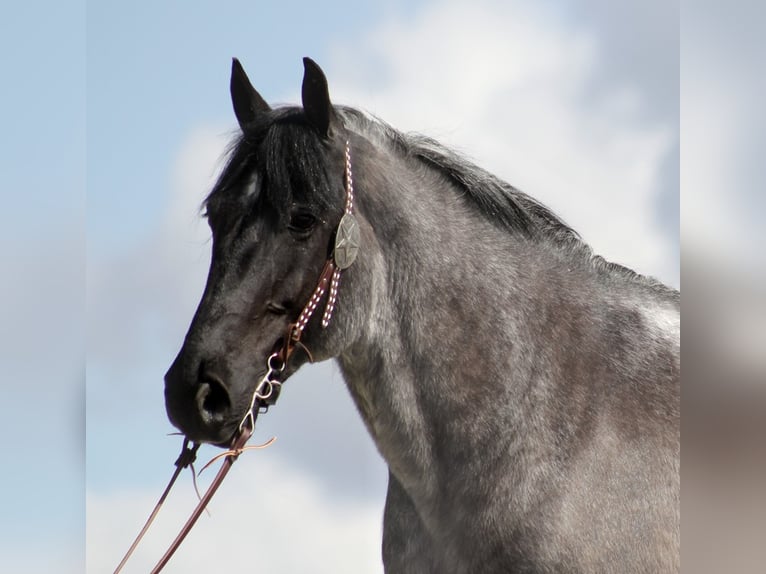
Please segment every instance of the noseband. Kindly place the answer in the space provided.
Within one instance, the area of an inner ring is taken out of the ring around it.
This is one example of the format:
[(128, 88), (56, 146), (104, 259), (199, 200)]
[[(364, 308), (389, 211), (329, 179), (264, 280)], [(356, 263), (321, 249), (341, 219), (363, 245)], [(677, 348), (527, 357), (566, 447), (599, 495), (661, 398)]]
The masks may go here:
[[(283, 373), (295, 349), (299, 346), (305, 349), (300, 340), (311, 318), (324, 297), (329, 292), (321, 321), (322, 328), (328, 327), (334, 311), (342, 272), (355, 261), (360, 245), (360, 230), (353, 213), (354, 196), (350, 146), (346, 140), (345, 149), (345, 188), (346, 194), (344, 212), (336, 230), (332, 254), (325, 263), (314, 291), (295, 322), (290, 324), (286, 334), (275, 342), (274, 350), (266, 360), (267, 371), (255, 387), (249, 406), (230, 442), (230, 449), (214, 458), (225, 457), (217, 474), (187, 521), (171, 545), (151, 572), (155, 574), (162, 570), (190, 531), (240, 454), (251, 447), (245, 446), (255, 429), (255, 423), (259, 413), (267, 411), (277, 400), (283, 381)], [(192, 465), (196, 458), (200, 443), (190, 444), (189, 439), (185, 437), (181, 453), (174, 464), (176, 468), (169, 482), (149, 517), (129, 549), (116, 569), (115, 574), (120, 572), (154, 520), (182, 469)]]

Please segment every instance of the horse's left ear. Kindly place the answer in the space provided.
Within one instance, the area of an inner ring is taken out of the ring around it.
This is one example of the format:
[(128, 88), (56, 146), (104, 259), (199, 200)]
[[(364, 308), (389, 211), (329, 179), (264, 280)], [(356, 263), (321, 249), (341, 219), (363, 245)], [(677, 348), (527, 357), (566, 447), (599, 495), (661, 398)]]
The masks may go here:
[(330, 136), (331, 125), (336, 117), (330, 100), (327, 80), (321, 68), (310, 58), (306, 57), (303, 59), (304, 65), (304, 75), (302, 87), (302, 101), (305, 113), (309, 121), (322, 137), (326, 139)]

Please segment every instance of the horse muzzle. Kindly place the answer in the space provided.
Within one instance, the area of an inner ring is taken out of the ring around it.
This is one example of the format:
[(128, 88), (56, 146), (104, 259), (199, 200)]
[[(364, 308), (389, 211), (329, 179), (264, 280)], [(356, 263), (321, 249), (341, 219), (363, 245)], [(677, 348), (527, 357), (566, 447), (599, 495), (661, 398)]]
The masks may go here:
[(208, 366), (202, 361), (197, 368), (188, 369), (180, 355), (165, 375), (165, 394), (166, 410), (171, 423), (193, 441), (227, 446), (235, 432), (242, 413), (235, 412), (233, 406), (232, 389), (226, 382), (226, 377)]

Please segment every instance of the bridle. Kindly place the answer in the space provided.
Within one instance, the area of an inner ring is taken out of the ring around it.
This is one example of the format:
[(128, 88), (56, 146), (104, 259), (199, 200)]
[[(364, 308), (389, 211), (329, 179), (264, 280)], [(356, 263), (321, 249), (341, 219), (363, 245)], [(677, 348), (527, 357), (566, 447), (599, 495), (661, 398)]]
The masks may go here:
[[(321, 321), (322, 328), (327, 328), (334, 312), (342, 272), (354, 262), (359, 251), (360, 235), (358, 224), (353, 214), (354, 193), (350, 146), (346, 140), (344, 174), (346, 195), (343, 215), (336, 229), (333, 249), (324, 266), (312, 295), (295, 322), (289, 325), (286, 334), (277, 340), (266, 362), (267, 370), (254, 389), (248, 410), (243, 417), (229, 445), (229, 450), (215, 457), (209, 464), (223, 456), (223, 463), (207, 490), (173, 542), (151, 572), (155, 574), (161, 571), (184, 540), (241, 453), (250, 448), (245, 446), (254, 432), (257, 415), (275, 404), (284, 381), (283, 373), (295, 350), (300, 347), (309, 352), (301, 342), (304, 331), (323, 298), (328, 295)], [(154, 520), (181, 471), (194, 463), (200, 445), (185, 438), (181, 452), (174, 464), (176, 468), (169, 482), (140, 532), (115, 570), (115, 574), (121, 571)]]

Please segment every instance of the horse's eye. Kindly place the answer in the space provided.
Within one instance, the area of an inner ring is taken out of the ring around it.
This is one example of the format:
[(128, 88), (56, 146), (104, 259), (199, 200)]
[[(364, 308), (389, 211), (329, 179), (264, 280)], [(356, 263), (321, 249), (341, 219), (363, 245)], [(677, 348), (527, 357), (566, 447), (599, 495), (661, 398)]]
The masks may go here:
[(308, 211), (297, 211), (291, 215), (290, 221), (288, 226), (291, 231), (300, 233), (310, 231), (314, 226), (316, 222), (316, 217)]

